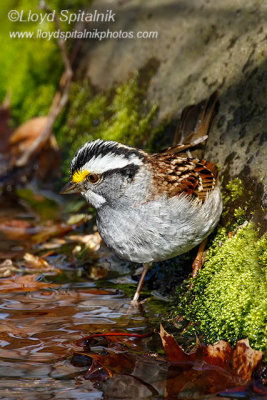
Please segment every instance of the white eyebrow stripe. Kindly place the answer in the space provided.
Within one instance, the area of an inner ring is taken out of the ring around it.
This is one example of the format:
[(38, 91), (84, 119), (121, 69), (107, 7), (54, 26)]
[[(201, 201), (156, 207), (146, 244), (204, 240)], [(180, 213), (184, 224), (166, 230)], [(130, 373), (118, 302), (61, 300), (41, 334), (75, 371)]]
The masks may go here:
[(92, 157), (89, 161), (85, 163), (81, 169), (81, 171), (86, 170), (90, 172), (96, 173), (100, 174), (110, 170), (123, 168), (124, 167), (130, 164), (140, 165), (142, 164), (142, 160), (134, 155), (131, 155), (131, 156), (127, 158), (122, 155), (122, 156), (111, 154), (107, 154), (103, 156)]

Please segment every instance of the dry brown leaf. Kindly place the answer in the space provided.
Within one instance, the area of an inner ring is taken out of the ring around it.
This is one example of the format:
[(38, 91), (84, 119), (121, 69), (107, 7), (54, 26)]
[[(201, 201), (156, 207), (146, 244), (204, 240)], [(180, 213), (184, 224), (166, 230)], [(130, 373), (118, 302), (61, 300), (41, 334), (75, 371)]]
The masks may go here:
[[(37, 158), (38, 160), (38, 169), (32, 171), (41, 180), (51, 179), (51, 173), (57, 176), (59, 168), (59, 148), (55, 136), (52, 134), (43, 142), (38, 145), (34, 152), (30, 152), (32, 148), (42, 136), (42, 133), (45, 131), (49, 124), (49, 117), (47, 116), (33, 118), (17, 128), (10, 137), (9, 142), (9, 148), (10, 158), (9, 167), (13, 168), (15, 166), (25, 166), (29, 167), (31, 161)], [(29, 155), (26, 165), (20, 165), (20, 160), (27, 155)]]
[(0, 225), (0, 230), (8, 239), (17, 240), (24, 240), (28, 239), (31, 235), (37, 234), (40, 230), (40, 227), (36, 226), (35, 226), (31, 223), (27, 221), (17, 219), (13, 219), (13, 220), (1, 222)]
[(167, 361), (171, 363), (186, 362), (190, 361), (190, 356), (184, 352), (184, 351), (177, 343), (173, 335), (167, 333), (164, 329), (161, 323), (160, 326), (160, 335), (162, 342), (166, 355)]
[(56, 268), (48, 264), (48, 262), (42, 258), (26, 252), (23, 258), (24, 260), (23, 264), (25, 268), (29, 270), (33, 270), (41, 272), (60, 272), (59, 269)]
[(106, 278), (108, 274), (108, 270), (107, 269), (100, 266), (94, 265), (93, 265), (88, 272), (89, 274), (90, 279), (97, 280)]
[(106, 368), (105, 368), (94, 360), (93, 361), (89, 369), (86, 373), (84, 377), (86, 378), (84, 379), (95, 379), (98, 381), (96, 382), (104, 381), (109, 377), (113, 376), (112, 375), (112, 373)]
[[(48, 116), (42, 116), (40, 117), (36, 117), (26, 122), (17, 128), (12, 134), (9, 140), (10, 145), (12, 154), (15, 155), (21, 154), (25, 152), (41, 134), (45, 128), (48, 122)], [(51, 147), (55, 148), (57, 147), (56, 142), (53, 136), (50, 139), (50, 143)]]
[(8, 277), (12, 275), (13, 273), (18, 272), (19, 268), (14, 265), (11, 259), (5, 259), (0, 265), (0, 278)]
[(67, 243), (67, 240), (64, 238), (52, 238), (50, 241), (42, 243), (38, 246), (38, 250), (50, 250), (57, 249), (63, 246), (63, 245)]
[(108, 371), (109, 375), (116, 373), (130, 374), (133, 372), (136, 360), (136, 356), (129, 353), (123, 352), (119, 353), (111, 352), (107, 355), (108, 354), (103, 355), (94, 353), (85, 353)]
[(54, 225), (49, 221), (43, 225), (35, 225), (27, 221), (16, 219), (8, 221), (4, 221), (0, 223), (0, 231), (4, 234), (6, 238), (14, 240), (23, 241), (30, 239), (32, 242), (37, 243), (43, 242), (52, 237), (57, 236), (62, 236), (64, 235), (73, 229), (73, 227), (62, 223), (63, 224)]
[(203, 345), (198, 349), (196, 351), (189, 354), (185, 353), (177, 343), (173, 335), (168, 334), (161, 325), (160, 331), (160, 335), (166, 355), (167, 361), (172, 364), (183, 362), (202, 360), (209, 364), (221, 367), (225, 369), (231, 366), (233, 376), (245, 382), (249, 382), (253, 372), (260, 362), (262, 358), (262, 352), (260, 351), (253, 350), (249, 345), (248, 339), (244, 339), (237, 342), (236, 348), (233, 350), (229, 344), (224, 341), (220, 341), (212, 345), (207, 346)]
[(225, 367), (229, 366), (230, 363), (233, 350), (232, 349), (228, 342), (221, 340), (212, 345), (208, 345), (205, 349), (205, 353), (204, 360), (208, 363), (214, 365), (220, 366), (221, 367)]
[(32, 238), (33, 242), (38, 243), (44, 242), (48, 240), (50, 238), (57, 236), (57, 237), (62, 236), (63, 236), (67, 233), (73, 230), (73, 226), (67, 225), (63, 223), (57, 225), (49, 224), (41, 226), (39, 232), (35, 234)]
[(218, 393), (226, 389), (239, 385), (239, 383), (229, 370), (227, 370), (213, 366), (207, 364), (201, 368), (199, 364), (195, 364), (195, 368), (184, 368), (177, 364), (169, 367), (168, 372), (165, 389), (165, 396), (169, 399), (175, 399), (179, 398), (184, 399), (188, 398), (188, 394), (194, 394), (194, 398), (202, 398), (203, 395)]
[[(77, 344), (84, 347), (84, 352), (78, 354), (90, 357), (93, 361), (91, 368), (86, 374), (86, 378), (100, 381), (116, 374), (123, 376), (129, 374), (134, 377), (137, 370), (137, 366), (139, 361), (143, 364), (148, 362), (153, 362), (153, 368), (158, 371), (162, 371), (161, 367), (165, 368), (166, 376), (164, 382), (165, 398), (187, 398), (193, 394), (198, 397), (210, 394), (216, 394), (222, 391), (229, 390), (234, 388), (235, 392), (246, 390), (251, 377), (251, 372), (258, 364), (262, 353), (253, 351), (250, 347), (247, 340), (239, 341), (234, 352), (228, 343), (224, 341), (220, 341), (212, 345), (206, 346), (203, 344), (198, 346), (196, 350), (188, 354), (178, 345), (174, 337), (166, 332), (162, 326), (160, 328), (160, 335), (165, 350), (168, 363), (163, 364), (161, 359), (144, 355), (140, 356), (135, 353), (129, 353), (129, 338), (123, 338), (129, 334), (116, 332), (98, 333), (94, 333), (89, 336), (78, 341)], [(100, 337), (106, 339), (106, 342), (100, 342), (101, 347), (107, 347), (106, 352), (99, 354), (95, 353), (90, 350), (91, 345), (96, 345), (95, 340)], [(239, 368), (243, 361), (247, 368)], [(258, 387), (259, 393), (262, 393), (262, 389)], [(147, 337), (149, 334), (139, 336)], [(234, 363), (235, 368), (231, 368)]]
[(97, 232), (93, 234), (83, 235), (70, 235), (66, 238), (72, 242), (77, 242), (85, 244), (86, 246), (87, 247), (92, 250), (95, 251), (99, 250), (102, 240), (99, 233)]
[(250, 380), (253, 372), (258, 365), (262, 359), (262, 352), (254, 350), (250, 347), (248, 339), (244, 339), (239, 341), (238, 341), (235, 349), (233, 353), (232, 362), (233, 370), (235, 374), (241, 378), (246, 382)]
[(46, 288), (57, 287), (57, 285), (48, 283), (41, 282), (37, 280), (39, 276), (38, 274), (34, 274), (32, 275), (27, 275), (19, 276), (17, 275), (13, 277), (0, 280), (0, 292), (19, 292), (23, 291), (24, 292), (35, 291)]

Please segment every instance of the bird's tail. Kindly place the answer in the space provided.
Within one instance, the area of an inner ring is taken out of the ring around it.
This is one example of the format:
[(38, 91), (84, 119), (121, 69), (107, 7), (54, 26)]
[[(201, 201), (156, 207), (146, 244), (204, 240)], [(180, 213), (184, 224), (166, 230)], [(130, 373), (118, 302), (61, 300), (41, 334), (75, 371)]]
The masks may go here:
[[(216, 91), (207, 99), (202, 101), (196, 105), (192, 105), (187, 107), (183, 110), (179, 124), (175, 133), (172, 147), (167, 150), (168, 153), (176, 153), (183, 152), (187, 150), (198, 146), (205, 142), (208, 137), (209, 130), (218, 104), (218, 91)], [(200, 153), (196, 156), (200, 157)]]

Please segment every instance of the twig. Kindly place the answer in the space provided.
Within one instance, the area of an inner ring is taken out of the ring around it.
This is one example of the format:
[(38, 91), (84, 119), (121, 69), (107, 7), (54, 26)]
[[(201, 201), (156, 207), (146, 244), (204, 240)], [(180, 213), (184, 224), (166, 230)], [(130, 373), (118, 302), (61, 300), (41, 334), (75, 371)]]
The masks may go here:
[[(58, 42), (62, 57), (65, 68), (65, 70), (60, 80), (59, 88), (60, 90), (56, 92), (49, 112), (47, 124), (42, 132), (37, 139), (33, 142), (32, 146), (23, 153), (21, 157), (17, 160), (15, 165), (18, 167), (22, 167), (26, 165), (31, 157), (38, 152), (38, 151), (47, 141), (51, 135), (53, 126), (57, 118), (65, 106), (68, 100), (70, 87), (71, 82), (73, 74), (70, 62), (68, 56), (66, 48), (66, 43), (63, 39), (59, 37)], [(51, 11), (43, 0), (40, 3), (40, 8), (44, 9), (46, 12), (50, 13)], [(55, 23), (58, 29), (61, 30), (60, 22), (57, 15), (55, 15)]]

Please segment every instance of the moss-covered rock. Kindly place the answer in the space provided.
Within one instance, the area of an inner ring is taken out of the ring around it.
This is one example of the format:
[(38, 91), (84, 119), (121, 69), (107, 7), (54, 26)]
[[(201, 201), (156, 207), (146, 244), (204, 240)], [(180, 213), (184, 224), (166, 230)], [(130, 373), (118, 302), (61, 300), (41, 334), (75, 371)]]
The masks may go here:
[[(112, 2), (112, 10), (116, 13), (116, 21), (111, 25), (114, 31), (129, 29), (135, 33), (144, 31), (158, 33), (154, 38), (139, 40), (115, 40), (111, 39), (99, 41), (92, 46), (91, 41), (84, 41), (84, 52), (86, 59), (82, 60), (81, 66), (94, 85), (104, 90), (118, 82), (125, 82), (129, 75), (141, 67), (152, 57), (158, 58), (159, 68), (150, 83), (147, 93), (150, 104), (156, 102), (159, 106), (158, 120), (177, 118), (185, 106), (196, 103), (207, 97), (219, 87), (220, 93), (219, 97), (220, 107), (214, 121), (206, 147), (205, 158), (221, 166), (221, 170), (228, 180), (237, 176), (251, 181), (255, 192), (258, 185), (257, 202), (262, 201), (267, 208), (266, 141), (267, 109), (266, 11), (262, 0), (252, 0), (237, 2), (230, 0), (219, 1), (197, 0), (152, 0), (146, 1), (133, 0), (121, 2), (117, 1)], [(106, 10), (109, 0), (97, 0), (97, 10)], [(103, 23), (94, 23), (93, 28), (103, 30)]]
[(139, 74), (120, 86), (105, 93), (95, 93), (89, 82), (77, 82), (72, 85), (69, 108), (67, 112), (67, 122), (63, 127), (58, 130), (57, 137), (62, 148), (63, 148), (65, 161), (64, 166), (64, 173), (68, 174), (70, 162), (76, 150), (87, 141), (99, 138), (106, 140), (113, 140), (130, 145), (143, 147), (152, 130), (152, 122), (156, 113), (157, 107), (155, 106), (148, 110), (144, 97), (144, 91), (139, 82)]
[[(229, 223), (225, 226), (219, 226), (216, 233), (210, 242), (204, 266), (193, 283), (193, 287), (189, 289), (190, 280), (186, 282), (183, 287), (177, 290), (178, 298), (178, 305), (176, 312), (192, 323), (187, 333), (195, 332), (205, 335), (207, 341), (212, 342), (223, 339), (233, 343), (242, 338), (249, 338), (250, 342), (255, 348), (265, 350), (267, 343), (266, 319), (267, 315), (267, 273), (266, 269), (267, 261), (267, 233), (260, 238), (256, 224), (246, 222), (237, 227), (244, 217), (244, 210), (240, 207), (232, 213), (238, 218), (233, 222), (230, 230)], [(223, 214), (227, 214), (233, 203), (243, 192), (243, 184), (238, 178), (226, 185), (228, 191), (224, 195), (226, 206)]]

